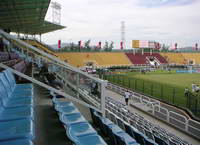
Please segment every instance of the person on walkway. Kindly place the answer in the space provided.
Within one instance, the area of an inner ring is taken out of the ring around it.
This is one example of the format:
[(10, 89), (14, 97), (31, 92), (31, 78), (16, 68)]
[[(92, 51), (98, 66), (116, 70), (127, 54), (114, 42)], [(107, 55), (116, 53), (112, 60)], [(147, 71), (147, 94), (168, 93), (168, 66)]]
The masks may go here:
[(195, 92), (198, 93), (199, 93), (200, 88), (199, 85), (196, 85)]
[(192, 83), (192, 92), (194, 93), (196, 89), (196, 84), (194, 83)]
[(185, 97), (188, 97), (189, 95), (189, 89), (186, 87), (184, 91)]
[(127, 90), (126, 89), (125, 96), (125, 100), (127, 107), (128, 105), (128, 104), (130, 96), (130, 92)]

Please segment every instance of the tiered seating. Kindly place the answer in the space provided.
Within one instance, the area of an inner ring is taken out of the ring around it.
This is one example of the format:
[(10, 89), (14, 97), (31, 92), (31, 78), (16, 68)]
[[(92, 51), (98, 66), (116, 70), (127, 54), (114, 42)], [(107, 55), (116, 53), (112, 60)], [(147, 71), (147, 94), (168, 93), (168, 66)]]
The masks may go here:
[(181, 53), (183, 57), (184, 57), (186, 62), (190, 61), (188, 60), (193, 60), (195, 64), (200, 64), (200, 54), (198, 53)]
[(53, 51), (49, 50), (49, 48), (38, 41), (36, 40), (23, 40), (27, 43), (29, 43), (29, 44), (34, 46), (52, 55), (56, 56), (56, 55)]
[(16, 84), (14, 77), (10, 70), (6, 70), (0, 73), (0, 145), (33, 145), (32, 141), (34, 138), (34, 134), (33, 123), (34, 119), (33, 112), (33, 89), (32, 84)]
[(0, 52), (0, 62), (7, 61), (9, 60), (9, 53), (5, 52)]
[(187, 63), (183, 55), (181, 54), (183, 53), (159, 53), (171, 64), (186, 64)]
[(19, 58), (19, 56), (17, 54), (13, 53), (4, 52), (0, 52), (0, 62), (3, 62), (15, 59)]
[[(107, 116), (120, 125), (118, 126), (123, 126), (128, 134), (134, 138), (135, 138), (136, 141), (142, 145), (146, 145), (146, 141), (149, 141), (150, 139), (151, 143), (155, 142), (160, 145), (189, 145), (189, 143), (185, 141), (184, 141), (173, 134), (164, 129), (157, 125), (152, 124), (152, 123), (141, 116), (135, 113), (132, 113), (127, 110), (124, 104), (107, 97), (106, 100), (106, 108), (114, 114), (115, 114), (120, 118), (122, 118), (125, 122), (125, 123), (118, 123), (115, 118), (112, 114), (108, 113), (105, 115)], [(126, 121), (129, 124), (132, 126), (128, 126), (126, 123)]]
[(168, 63), (166, 59), (158, 53), (152, 53), (152, 56), (156, 57), (159, 61), (161, 64), (167, 64)]
[(167, 63), (167, 62), (164, 57), (163, 57), (158, 53), (152, 53), (152, 55), (149, 54), (151, 53), (144, 53), (142, 56), (142, 53), (134, 53), (136, 54), (130, 53), (126, 53), (127, 56), (132, 63), (136, 65), (148, 65), (148, 62), (146, 58), (148, 57), (152, 57), (152, 56), (157, 58), (161, 64), (163, 64)]
[(96, 65), (100, 67), (118, 66), (127, 66), (132, 65), (128, 58), (123, 54), (125, 53), (110, 53), (112, 52), (107, 53), (101, 52), (103, 53), (57, 53), (58, 56), (61, 60), (66, 61), (66, 59), (68, 63), (76, 67), (80, 67), (85, 66), (87, 62), (92, 62)]
[[(117, 118), (118, 123), (119, 123), (118, 125), (114, 124), (116, 120), (114, 121), (113, 119), (115, 118), (112, 118), (112, 121), (107, 118), (103, 117), (95, 111), (91, 109), (91, 115), (95, 124), (96, 125), (100, 128), (105, 135), (109, 137), (110, 140), (112, 145), (139, 145), (136, 141), (136, 140), (132, 138), (129, 134), (124, 131), (121, 125), (122, 125), (123, 121), (121, 119)], [(149, 145), (151, 145), (150, 143)]]
[(52, 99), (55, 109), (58, 113), (60, 121), (62, 122), (66, 130), (66, 133), (69, 139), (76, 145), (106, 145), (106, 144), (103, 139), (102, 139), (88, 122), (81, 114), (79, 111), (72, 102), (67, 102), (61, 101), (55, 97)]

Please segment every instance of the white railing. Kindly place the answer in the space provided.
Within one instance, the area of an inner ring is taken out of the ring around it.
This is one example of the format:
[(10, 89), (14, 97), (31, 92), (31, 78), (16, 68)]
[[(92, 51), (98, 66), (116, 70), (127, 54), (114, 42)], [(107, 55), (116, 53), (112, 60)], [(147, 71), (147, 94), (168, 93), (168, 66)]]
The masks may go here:
[[(93, 102), (92, 105), (94, 105), (93, 108), (97, 108), (94, 110), (101, 110), (102, 113), (105, 114), (105, 92), (103, 92), (105, 89), (107, 81), (102, 80), (94, 77), (70, 65), (56, 57), (45, 52), (26, 43), (23, 41), (14, 37), (7, 33), (2, 30), (0, 30), (0, 34), (3, 38), (10, 42), (10, 51), (12, 47), (16, 52), (20, 54), (20, 56), (25, 58), (25, 59), (30, 61), (38, 65), (39, 66), (41, 66), (44, 62), (49, 64), (49, 66), (57, 67), (57, 71), (55, 72), (57, 76), (59, 75), (62, 79), (62, 83), (63, 81), (65, 86), (66, 86), (70, 84), (72, 87), (72, 83), (75, 87), (73, 88), (77, 91), (77, 96), (80, 95), (85, 95), (86, 98), (90, 98), (90, 100), (94, 100), (92, 95), (88, 95), (83, 93), (80, 89), (84, 90), (84, 88), (80, 88), (79, 84), (77, 84), (81, 81), (77, 79), (79, 78), (83, 78), (92, 82), (98, 83), (100, 87), (100, 94), (99, 98), (102, 99), (98, 102)], [(78, 81), (74, 84), (69, 80), (74, 75), (73, 79)], [(79, 100), (79, 102), (83, 102), (83, 100)], [(83, 104), (87, 104), (88, 103), (84, 102)], [(90, 102), (88, 105), (92, 103)], [(97, 107), (101, 106), (100, 107), (100, 108)]]
[[(199, 139), (200, 139), (200, 122), (194, 121), (196, 120), (189, 119), (182, 115), (172, 111), (170, 111), (166, 108), (165, 108), (160, 105), (160, 101), (153, 99), (138, 93), (132, 91), (128, 91), (131, 93), (131, 105), (135, 106), (135, 107), (147, 112), (160, 119), (177, 128), (185, 132), (186, 133), (191, 135)], [(120, 94), (124, 96), (125, 91), (126, 89), (122, 87), (115, 85), (109, 82), (107, 88)], [(142, 105), (146, 107), (139, 107), (134, 103), (134, 102), (140, 103)], [(143, 109), (148, 106), (149, 110)]]

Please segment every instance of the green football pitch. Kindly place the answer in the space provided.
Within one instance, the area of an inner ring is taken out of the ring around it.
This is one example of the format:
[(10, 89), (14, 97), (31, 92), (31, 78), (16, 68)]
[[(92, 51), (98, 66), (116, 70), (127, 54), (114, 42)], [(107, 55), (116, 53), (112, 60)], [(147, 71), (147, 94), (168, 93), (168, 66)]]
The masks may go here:
[[(195, 73), (191, 74), (187, 73), (176, 73), (176, 71), (169, 71), (171, 72), (160, 70), (156, 70), (158, 71), (147, 72), (144, 74), (142, 74), (138, 72), (130, 72), (122, 74), (106, 75), (104, 78), (115, 84), (126, 87), (137, 92), (139, 92), (164, 101), (184, 108), (188, 108), (188, 99), (184, 95), (184, 89), (187, 87), (190, 91), (192, 83), (196, 83), (196, 84), (200, 85), (200, 74)], [(190, 102), (192, 107), (193, 106), (197, 103), (193, 101), (197, 99), (198, 99), (198, 102), (197, 107), (200, 107), (199, 99), (200, 97), (198, 97), (194, 99), (190, 97), (191, 101)], [(194, 108), (189, 108), (192, 112)]]
[(191, 85), (192, 83), (196, 83), (196, 84), (200, 85), (200, 74), (195, 73), (191, 74), (187, 73), (177, 73), (174, 71), (169, 72), (167, 71), (155, 71), (153, 72), (147, 72), (146, 74), (136, 73), (130, 73), (132, 72), (125, 74), (129, 77), (131, 77), (144, 80), (153, 82), (161, 84), (170, 86), (185, 89), (183, 88), (189, 87), (187, 88), (191, 89)]

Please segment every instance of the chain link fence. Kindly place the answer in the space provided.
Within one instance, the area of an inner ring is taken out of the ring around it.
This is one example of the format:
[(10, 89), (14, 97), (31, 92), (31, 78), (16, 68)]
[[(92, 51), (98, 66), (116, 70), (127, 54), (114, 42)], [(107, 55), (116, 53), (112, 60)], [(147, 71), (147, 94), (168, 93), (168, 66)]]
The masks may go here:
[(132, 77), (129, 77), (125, 75), (118, 75), (114, 74), (116, 75), (103, 75), (103, 79), (110, 81), (112, 83), (128, 88), (136, 92), (142, 93), (146, 95), (151, 97), (156, 98), (167, 103), (173, 104), (182, 108), (186, 108), (190, 110), (195, 116), (200, 117), (200, 96), (197, 95), (199, 94), (193, 94), (190, 92), (188, 96), (185, 96), (183, 88), (174, 87), (166, 84), (159, 83), (141, 79), (137, 79)]

